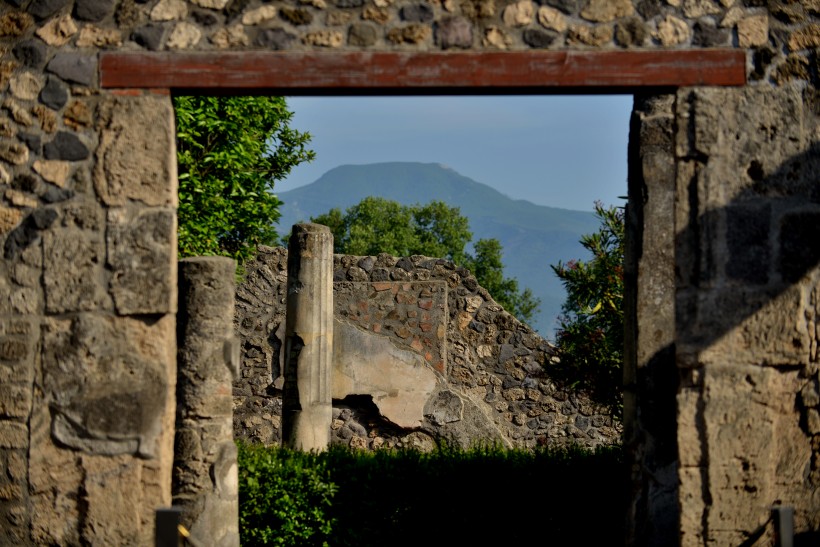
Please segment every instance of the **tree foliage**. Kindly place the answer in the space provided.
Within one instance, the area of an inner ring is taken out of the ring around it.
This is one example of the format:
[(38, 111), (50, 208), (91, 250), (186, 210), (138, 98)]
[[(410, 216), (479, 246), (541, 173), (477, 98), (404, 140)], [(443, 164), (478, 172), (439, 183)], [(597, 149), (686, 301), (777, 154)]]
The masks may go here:
[(622, 299), (623, 301), (624, 210), (613, 206), (606, 208), (599, 202), (595, 203), (595, 213), (602, 223), (597, 232), (583, 236), (579, 242), (593, 254), (589, 261), (573, 260), (551, 266), (556, 275), (560, 278), (567, 292), (557, 335), (557, 343), (560, 359), (557, 372), (576, 386), (589, 391), (596, 399), (609, 406), (615, 415), (620, 415), (622, 407), (622, 374), (624, 335)]
[(475, 254), (468, 253), (467, 248), (473, 237), (467, 218), (461, 215), (458, 207), (451, 207), (441, 201), (432, 201), (425, 205), (404, 206), (395, 201), (369, 196), (342, 213), (340, 209), (333, 209), (327, 213), (311, 219), (311, 221), (329, 226), (334, 236), (334, 249), (336, 253), (366, 256), (387, 253), (396, 256), (422, 255), (447, 259), (472, 271), (480, 285), (487, 289), (496, 301), (508, 311), (523, 321), (530, 321), (540, 302), (529, 289), (519, 291), (517, 280), (503, 277), (502, 246), (497, 239), (481, 239), (474, 244)]
[(314, 152), (306, 148), (311, 136), (288, 127), (292, 116), (283, 97), (204, 97), (180, 96), (174, 98), (177, 123), (177, 146), (179, 177), (179, 256), (210, 255), (230, 256), (242, 263), (254, 254), (257, 244), (275, 244), (278, 238), (274, 225), (280, 215), (278, 209), (281, 203), (272, 192), (275, 181), (284, 178), (297, 164), (314, 159)]

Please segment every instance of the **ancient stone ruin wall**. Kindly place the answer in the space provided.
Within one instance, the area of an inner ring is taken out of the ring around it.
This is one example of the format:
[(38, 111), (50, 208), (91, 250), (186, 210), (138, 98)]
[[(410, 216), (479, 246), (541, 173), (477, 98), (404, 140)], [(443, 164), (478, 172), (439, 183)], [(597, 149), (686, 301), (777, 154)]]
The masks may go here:
[(746, 53), (748, 85), (737, 88), (631, 89), (638, 93), (630, 156), (630, 215), (637, 230), (629, 270), (632, 294), (626, 442), (635, 457), (634, 529), (629, 537), (637, 543), (740, 544), (763, 527), (766, 542), (773, 537), (767, 514), (775, 501), (795, 506), (797, 532), (820, 531), (817, 345), (818, 285), (818, 53), (820, 46), (820, 8), (816, 0), (521, 0), (309, 0), (8, 0), (0, 5), (0, 338), (0, 526), (1, 542), (19, 544), (150, 544), (154, 508), (170, 503), (176, 343), (175, 177), (173, 117), (168, 90), (105, 89), (100, 86), (101, 57), (110, 51), (157, 52), (170, 56), (197, 51), (397, 52), (409, 55), (426, 52), (626, 51), (718, 48)]
[[(444, 260), (419, 256), (398, 258), (385, 255), (362, 257), (337, 255), (334, 260), (334, 420), (331, 428), (333, 442), (363, 448), (413, 446), (430, 449), (440, 440), (464, 448), (483, 442), (519, 447), (574, 443), (589, 447), (620, 442), (620, 429), (604, 408), (551, 379), (547, 371), (555, 357), (554, 347), (499, 306), (468, 271)], [(275, 445), (281, 441), (281, 378), (287, 268), (287, 249), (262, 247), (255, 261), (247, 269), (247, 276), (237, 290), (236, 326), (242, 342), (241, 377), (234, 385), (234, 437)]]

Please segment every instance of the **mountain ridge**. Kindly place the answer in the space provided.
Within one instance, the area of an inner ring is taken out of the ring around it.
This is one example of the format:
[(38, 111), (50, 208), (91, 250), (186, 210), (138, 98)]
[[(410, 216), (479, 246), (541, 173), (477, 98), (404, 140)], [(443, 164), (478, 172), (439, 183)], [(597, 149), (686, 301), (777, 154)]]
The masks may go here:
[(277, 194), (283, 204), (280, 208), (281, 217), (277, 226), (281, 233), (287, 233), (293, 224), (306, 221), (335, 207), (344, 210), (369, 196), (376, 196), (396, 201), (404, 205), (425, 204), (437, 199), (460, 209), (460, 213), (468, 218), (474, 241), (484, 238), (496, 238), (502, 243), (505, 276), (517, 278), (520, 289), (528, 287), (542, 300), (541, 309), (532, 322), (532, 327), (551, 340), (565, 295), (564, 288), (549, 266), (555, 262), (587, 257), (589, 253), (579, 244), (580, 236), (597, 230), (598, 220), (593, 213), (538, 205), (525, 200), (511, 198), (496, 189), (465, 176), (442, 164), (413, 162), (384, 162), (374, 164), (342, 165), (328, 171), (311, 184)]

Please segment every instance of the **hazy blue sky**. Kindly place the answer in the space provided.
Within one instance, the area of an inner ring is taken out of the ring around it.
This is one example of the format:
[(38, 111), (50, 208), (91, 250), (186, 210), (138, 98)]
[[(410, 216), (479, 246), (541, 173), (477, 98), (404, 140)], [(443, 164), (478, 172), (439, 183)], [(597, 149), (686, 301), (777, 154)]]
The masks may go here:
[(628, 125), (632, 96), (573, 96), (341, 97), (290, 97), (287, 102), (294, 115), (291, 126), (313, 134), (312, 147), (318, 156), (314, 162), (297, 167), (286, 180), (276, 183), (275, 191), (282, 192), (313, 182), (328, 170), (343, 164), (362, 164), (392, 161), (413, 161), (445, 164), (461, 174), (493, 187), (512, 198), (528, 200), (538, 204), (577, 210), (592, 210), (594, 200), (600, 199), (607, 205), (624, 203), (617, 198), (626, 194), (626, 164)]

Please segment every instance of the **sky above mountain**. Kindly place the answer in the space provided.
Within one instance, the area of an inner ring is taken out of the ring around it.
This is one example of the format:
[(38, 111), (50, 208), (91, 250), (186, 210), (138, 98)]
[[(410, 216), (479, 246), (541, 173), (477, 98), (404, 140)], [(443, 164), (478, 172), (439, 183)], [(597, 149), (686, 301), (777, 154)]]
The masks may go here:
[(625, 95), (601, 96), (487, 96), (421, 97), (290, 97), (287, 102), (294, 115), (290, 126), (313, 135), (311, 146), (317, 156), (313, 163), (297, 166), (286, 180), (277, 182), (275, 191), (284, 192), (313, 182), (326, 172), (339, 165), (402, 161), (439, 163), (449, 166), (463, 175), (490, 186), (514, 199), (525, 199), (536, 204), (569, 209), (591, 211), (596, 199), (608, 205), (622, 205), (626, 189), (628, 123), (633, 97)]

